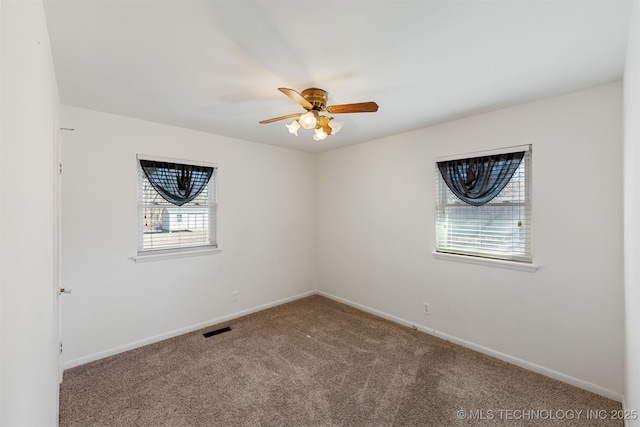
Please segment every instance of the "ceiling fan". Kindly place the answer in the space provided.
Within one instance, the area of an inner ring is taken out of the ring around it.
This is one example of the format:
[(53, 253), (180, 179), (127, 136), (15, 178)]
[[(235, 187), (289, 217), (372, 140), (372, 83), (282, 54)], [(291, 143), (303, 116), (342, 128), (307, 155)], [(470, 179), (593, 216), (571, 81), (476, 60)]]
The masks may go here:
[(296, 102), (306, 110), (306, 113), (296, 113), (265, 120), (258, 122), (261, 124), (266, 124), (295, 117), (296, 119), (285, 127), (289, 128), (289, 132), (297, 136), (297, 132), (301, 127), (305, 129), (315, 129), (313, 139), (317, 141), (324, 140), (327, 136), (336, 134), (341, 128), (343, 123), (338, 121), (331, 117), (320, 115), (321, 111), (331, 114), (356, 113), (363, 112), (376, 112), (379, 106), (374, 102), (366, 102), (326, 106), (328, 94), (325, 90), (317, 88), (310, 88), (303, 90), (301, 94), (292, 89), (284, 88), (277, 89)]

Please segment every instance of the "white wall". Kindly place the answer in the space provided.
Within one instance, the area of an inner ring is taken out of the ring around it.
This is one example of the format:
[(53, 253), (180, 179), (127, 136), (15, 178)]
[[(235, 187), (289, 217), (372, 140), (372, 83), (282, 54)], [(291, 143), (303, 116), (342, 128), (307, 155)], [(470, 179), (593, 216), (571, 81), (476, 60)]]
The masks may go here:
[(56, 117), (59, 102), (46, 24), (41, 2), (1, 1), (2, 56), (0, 174), (0, 202), (2, 207), (0, 218), (0, 426), (37, 426), (57, 424), (58, 403), (56, 284), (54, 278), (54, 177)]
[[(639, 57), (640, 45), (640, 3), (636, 0), (632, 17), (624, 77), (624, 201), (624, 259), (626, 323), (625, 409), (636, 410), (640, 407), (640, 265), (640, 226), (638, 222), (640, 215), (640, 83), (640, 61)], [(640, 420), (628, 422), (628, 425), (640, 426)]]
[[(246, 312), (315, 291), (315, 157), (310, 154), (87, 110), (64, 106), (61, 110), (61, 126), (76, 129), (63, 134), (62, 149), (64, 168), (62, 197), (63, 285), (74, 289), (63, 301), (64, 361), (69, 367)], [(136, 154), (218, 163), (218, 236), (222, 252), (213, 255), (140, 263), (131, 260), (137, 249), (137, 187)], [(239, 302), (232, 303), (232, 291), (237, 291)]]
[[(623, 338), (622, 119), (621, 83), (612, 84), (328, 152), (318, 155), (318, 286), (321, 292), (437, 333), (495, 355), (608, 396), (623, 399)], [(541, 265), (537, 273), (522, 272), (434, 259), (434, 161), (438, 157), (524, 144), (533, 144), (534, 263)], [(430, 302), (432, 315), (422, 314), (422, 302)]]

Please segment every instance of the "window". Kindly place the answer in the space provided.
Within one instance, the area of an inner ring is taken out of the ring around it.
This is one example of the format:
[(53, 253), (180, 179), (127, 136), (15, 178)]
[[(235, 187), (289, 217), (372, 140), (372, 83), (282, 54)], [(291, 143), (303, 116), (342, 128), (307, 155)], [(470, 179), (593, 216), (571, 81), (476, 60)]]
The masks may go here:
[(165, 159), (138, 158), (138, 255), (144, 255), (173, 252), (189, 249), (217, 248), (216, 233), (216, 188), (217, 166), (179, 162)]
[(524, 155), (517, 168), (502, 190), (487, 202), (479, 206), (474, 206), (455, 195), (443, 178), (440, 168), (436, 164), (436, 252), (471, 256), (528, 263), (532, 263), (532, 219), (531, 196), (531, 151), (529, 146), (512, 148), (507, 151), (475, 154), (466, 160), (478, 159), (484, 156), (499, 155), (524, 151)]

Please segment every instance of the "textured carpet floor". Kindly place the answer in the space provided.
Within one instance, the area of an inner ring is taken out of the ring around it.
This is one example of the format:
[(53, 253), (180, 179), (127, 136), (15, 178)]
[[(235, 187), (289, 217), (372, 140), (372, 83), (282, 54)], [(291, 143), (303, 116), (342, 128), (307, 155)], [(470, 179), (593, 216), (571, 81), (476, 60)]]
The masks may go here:
[(623, 425), (611, 417), (622, 407), (619, 403), (537, 374), (319, 296), (313, 296), (218, 325), (232, 327), (231, 331), (205, 339), (202, 334), (217, 327), (211, 327), (67, 370), (61, 387), (60, 426), (434, 426), (523, 426), (574, 425), (584, 426)]

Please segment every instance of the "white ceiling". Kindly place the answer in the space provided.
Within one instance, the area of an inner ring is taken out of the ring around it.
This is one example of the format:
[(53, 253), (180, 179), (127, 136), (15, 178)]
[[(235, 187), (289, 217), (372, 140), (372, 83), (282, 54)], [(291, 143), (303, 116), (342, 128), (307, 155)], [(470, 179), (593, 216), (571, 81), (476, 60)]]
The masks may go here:
[[(76, 106), (248, 140), (311, 152), (319, 152), (424, 127), (439, 123), (622, 79), (631, 6), (631, 0), (513, 0), (333, 1), (311, 0), (280, 1), (110, 0), (45, 0), (45, 8), (61, 100), (64, 105)], [(261, 126), (258, 121), (305, 110), (278, 91), (278, 86), (301, 90), (315, 86), (329, 91), (329, 104), (375, 101), (380, 105), (379, 112), (335, 115), (345, 123), (340, 133), (321, 142), (313, 141), (311, 131), (300, 130), (298, 138), (288, 133), (283, 121)]]

